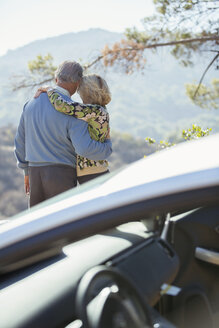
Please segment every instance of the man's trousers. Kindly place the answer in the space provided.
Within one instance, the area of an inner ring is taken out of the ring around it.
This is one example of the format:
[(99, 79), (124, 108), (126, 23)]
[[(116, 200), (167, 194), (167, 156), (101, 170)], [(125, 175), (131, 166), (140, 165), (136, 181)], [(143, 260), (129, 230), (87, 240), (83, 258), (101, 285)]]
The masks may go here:
[(58, 165), (54, 165), (29, 167), (30, 192), (30, 201), (29, 205), (31, 207), (45, 200), (55, 196), (76, 186), (77, 182), (76, 169), (68, 165), (56, 164)]

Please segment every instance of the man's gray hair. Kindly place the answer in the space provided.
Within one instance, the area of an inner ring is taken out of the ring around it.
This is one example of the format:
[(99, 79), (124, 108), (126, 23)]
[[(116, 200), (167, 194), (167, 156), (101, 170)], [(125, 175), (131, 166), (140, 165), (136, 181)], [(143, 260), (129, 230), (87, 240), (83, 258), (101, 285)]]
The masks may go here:
[(55, 73), (55, 78), (62, 82), (79, 82), (82, 77), (83, 73), (83, 69), (81, 65), (78, 63), (74, 61), (64, 61), (57, 69)]

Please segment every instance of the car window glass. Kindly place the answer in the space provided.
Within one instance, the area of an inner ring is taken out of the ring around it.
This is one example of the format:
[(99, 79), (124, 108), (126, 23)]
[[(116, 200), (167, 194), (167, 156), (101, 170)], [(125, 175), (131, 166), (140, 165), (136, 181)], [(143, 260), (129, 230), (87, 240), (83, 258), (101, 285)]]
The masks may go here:
[(63, 193), (45, 201), (33, 207), (32, 208), (20, 213), (17, 215), (9, 219), (16, 219), (20, 217), (21, 216), (23, 216), (24, 212), (28, 211), (30, 213), (38, 209), (40, 209), (47, 206), (71, 197), (90, 190), (97, 187), (107, 181), (119, 172), (120, 172), (121, 168), (111, 173), (105, 174), (82, 185), (78, 185), (77, 187)]

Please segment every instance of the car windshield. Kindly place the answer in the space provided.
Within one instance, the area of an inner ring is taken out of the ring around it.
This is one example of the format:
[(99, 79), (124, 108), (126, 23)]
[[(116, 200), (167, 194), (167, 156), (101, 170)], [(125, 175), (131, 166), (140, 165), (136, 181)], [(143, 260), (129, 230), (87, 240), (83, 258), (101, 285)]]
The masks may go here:
[[(72, 189), (65, 192), (45, 201), (33, 207), (18, 214), (11, 218), (10, 219), (15, 219), (20, 218), (23, 214), (27, 212), (31, 213), (36, 210), (41, 209), (49, 205), (55, 204), (55, 203), (79, 194), (96, 188), (100, 185), (102, 185), (102, 184), (110, 179), (122, 170), (124, 168), (122, 168), (111, 173), (103, 175), (86, 183), (82, 185), (78, 185), (77, 188), (72, 188)], [(8, 220), (3, 220), (5, 222), (2, 222), (7, 224)]]

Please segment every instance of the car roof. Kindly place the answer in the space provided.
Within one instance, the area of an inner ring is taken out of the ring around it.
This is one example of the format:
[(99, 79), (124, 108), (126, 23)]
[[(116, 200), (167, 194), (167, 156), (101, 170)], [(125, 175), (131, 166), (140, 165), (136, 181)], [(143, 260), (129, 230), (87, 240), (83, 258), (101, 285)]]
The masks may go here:
[(72, 221), (76, 221), (89, 215), (100, 213), (109, 209), (115, 208), (151, 198), (164, 196), (172, 193), (210, 187), (219, 185), (219, 155), (218, 151), (219, 139), (219, 133), (217, 135), (206, 137), (201, 140), (186, 142), (153, 154), (126, 167), (121, 172), (117, 172), (102, 179), (96, 179), (96, 181), (81, 187), (76, 188), (57, 197), (35, 208), (26, 211), (19, 217), (6, 224), (0, 226), (0, 249), (10, 245), (26, 238), (62, 225)]

